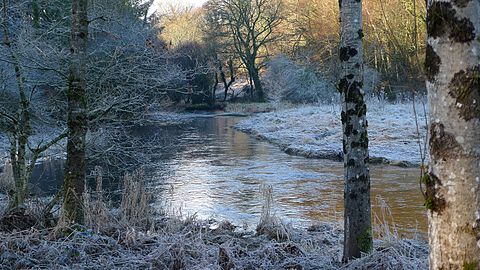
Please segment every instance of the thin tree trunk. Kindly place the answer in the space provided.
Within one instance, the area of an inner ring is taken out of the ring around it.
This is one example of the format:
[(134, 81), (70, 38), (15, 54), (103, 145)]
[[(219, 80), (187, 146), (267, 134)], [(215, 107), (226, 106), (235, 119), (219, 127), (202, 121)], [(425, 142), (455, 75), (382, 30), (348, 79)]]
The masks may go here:
[(423, 181), (426, 186), (426, 196), (425, 205), (428, 210), (429, 227), (430, 269), (480, 269), (480, 66), (480, 1), (430, 0), (427, 7), (427, 43), (425, 64), (429, 99), (429, 114), (430, 126), (429, 143), (430, 159), (429, 174), (423, 177)]
[(372, 245), (370, 186), (368, 142), (366, 112), (367, 108), (364, 102), (363, 79), (363, 55), (362, 6), (362, 1), (354, 0), (340, 0), (341, 32), (340, 58), (342, 70), (338, 87), (342, 97), (342, 109), (341, 118), (343, 126), (343, 144), (345, 173), (344, 208), (344, 252), (343, 257), (344, 261), (361, 256), (361, 252), (371, 251)]
[(9, 204), (9, 209), (14, 208), (23, 203), (28, 192), (28, 186), (29, 176), (27, 179), (26, 168), (26, 151), (28, 139), (31, 133), (30, 116), (30, 104), (25, 87), (25, 81), (20, 60), (14, 48), (10, 39), (10, 34), (8, 26), (8, 0), (3, 0), (3, 43), (8, 49), (13, 66), (20, 100), (19, 108), (16, 116), (17, 120), (16, 125), (14, 122), (14, 129), (11, 138), (11, 155), (12, 168), (14, 173), (15, 193)]
[(254, 86), (252, 76), (252, 74), (249, 68), (248, 70), (248, 75), (250, 90), (250, 97), (252, 100), (253, 102), (253, 96)]
[(228, 92), (228, 90), (230, 87), (235, 81), (235, 76), (234, 71), (233, 60), (231, 59), (229, 59), (228, 64), (230, 75), (230, 80), (227, 84), (225, 79), (225, 86), (224, 101), (226, 101)]
[(224, 97), (223, 101), (226, 101), (228, 90), (229, 85), (228, 84), (226, 80), (226, 76), (224, 71), (223, 68), (222, 62), (219, 59), (217, 63), (221, 81), (222, 81), (224, 88)]
[(219, 73), (215, 72), (215, 81), (213, 86), (212, 87), (211, 96), (212, 94), (210, 101), (210, 102), (212, 106), (215, 105), (216, 97), (216, 90), (219, 83), (218, 74)]
[(72, 0), (71, 36), (70, 45), (71, 59), (68, 92), (68, 116), (67, 123), (69, 131), (67, 145), (67, 158), (65, 170), (64, 199), (63, 210), (64, 208), (64, 218), (73, 223), (77, 223), (82, 224), (84, 219), (82, 201), (85, 179), (85, 143), (87, 128), (86, 95), (85, 64), (88, 34), (87, 4), (88, 0)]
[(218, 68), (220, 75), (221, 80), (224, 86), (224, 97), (223, 101), (225, 102), (227, 98), (229, 88), (233, 83), (235, 81), (234, 72), (233, 62), (231, 59), (228, 61), (230, 76), (230, 81), (227, 82), (226, 76), (224, 71), (223, 68), (221, 61), (218, 61)]

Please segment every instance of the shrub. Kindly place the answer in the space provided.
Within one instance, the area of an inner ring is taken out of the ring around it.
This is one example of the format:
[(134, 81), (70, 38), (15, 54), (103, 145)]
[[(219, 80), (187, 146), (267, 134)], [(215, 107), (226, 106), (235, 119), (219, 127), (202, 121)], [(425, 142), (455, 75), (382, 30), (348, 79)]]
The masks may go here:
[(178, 65), (183, 72), (184, 76), (183, 80), (178, 83), (177, 87), (180, 91), (171, 93), (170, 98), (175, 101), (180, 101), (180, 99), (184, 99), (188, 103), (196, 104), (205, 103), (211, 103), (212, 97), (213, 73), (209, 64), (209, 57), (207, 49), (203, 46), (194, 42), (180, 44), (174, 51), (174, 61), (176, 65)]
[(305, 66), (298, 64), (283, 56), (279, 56), (269, 61), (264, 79), (268, 96), (273, 99), (295, 103), (328, 103), (332, 102), (332, 99), (336, 99), (337, 94), (334, 85), (330, 83), (315, 72), (313, 68), (309, 66)]

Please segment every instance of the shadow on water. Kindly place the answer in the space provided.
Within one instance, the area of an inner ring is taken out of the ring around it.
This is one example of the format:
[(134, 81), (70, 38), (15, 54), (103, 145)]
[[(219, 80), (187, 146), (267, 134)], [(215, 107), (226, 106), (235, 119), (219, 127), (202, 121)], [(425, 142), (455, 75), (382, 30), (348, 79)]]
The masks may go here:
[(58, 158), (53, 158), (44, 160), (36, 165), (32, 173), (31, 190), (35, 195), (46, 196), (54, 195), (58, 191), (60, 187), (63, 182), (64, 170), (64, 166), (65, 160)]

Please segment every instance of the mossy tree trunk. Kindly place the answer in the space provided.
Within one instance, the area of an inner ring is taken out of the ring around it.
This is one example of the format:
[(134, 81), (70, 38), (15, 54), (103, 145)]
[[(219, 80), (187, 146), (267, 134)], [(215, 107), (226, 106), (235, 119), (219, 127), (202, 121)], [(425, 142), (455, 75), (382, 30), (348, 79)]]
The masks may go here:
[(252, 80), (254, 84), (254, 88), (256, 92), (258, 100), (258, 101), (263, 102), (265, 102), (265, 95), (263, 89), (263, 88), (260, 77), (258, 68), (252, 67), (252, 73), (251, 71)]
[(480, 66), (480, 2), (476, 0), (454, 0), (448, 1), (429, 0), (427, 8), (426, 82), (429, 98), (429, 141), (430, 161), (429, 172), (423, 179), (426, 186), (426, 199), (425, 204), (428, 209), (430, 257), (430, 269), (480, 269)]
[(68, 97), (68, 116), (67, 123), (68, 127), (67, 156), (65, 171), (63, 214), (68, 222), (82, 224), (84, 219), (83, 212), (82, 198), (84, 189), (86, 161), (85, 160), (85, 151), (87, 127), (85, 63), (88, 35), (87, 0), (72, 0), (71, 34), (70, 47), (71, 57), (69, 81), (67, 99)]
[(362, 17), (362, 1), (356, 0), (339, 0), (341, 25), (341, 43), (340, 47), (341, 75), (338, 87), (342, 97), (342, 110), (341, 117), (343, 128), (343, 144), (345, 175), (344, 200), (344, 249), (343, 260), (347, 261), (352, 258), (359, 258), (362, 252), (371, 251), (372, 245), (370, 186), (368, 142), (366, 112), (366, 105), (364, 101), (363, 80), (363, 46)]

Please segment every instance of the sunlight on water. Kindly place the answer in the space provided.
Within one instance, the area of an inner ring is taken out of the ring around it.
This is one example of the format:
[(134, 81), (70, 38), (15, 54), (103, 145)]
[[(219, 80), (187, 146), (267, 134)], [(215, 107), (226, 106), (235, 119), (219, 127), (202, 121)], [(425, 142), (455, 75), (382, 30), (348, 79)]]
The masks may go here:
[[(261, 210), (262, 200), (260, 186), (266, 184), (273, 186), (276, 213), (286, 221), (298, 226), (307, 226), (319, 220), (342, 220), (343, 196), (343, 164), (331, 161), (290, 156), (284, 153), (277, 147), (251, 137), (231, 128), (240, 118), (233, 117), (197, 118), (193, 123), (181, 128), (158, 128), (154, 131), (160, 136), (173, 139), (165, 140), (165, 149), (173, 149), (153, 166), (157, 201), (177, 209), (181, 208), (183, 214), (195, 214), (201, 218), (227, 219), (238, 225), (247, 224), (252, 226), (258, 221)], [(410, 234), (416, 230), (423, 232), (427, 231), (422, 197), (418, 185), (418, 170), (387, 166), (371, 166), (372, 182), (372, 203), (374, 203), (374, 212), (379, 212), (375, 204), (377, 196), (381, 196), (391, 207), (393, 218), (402, 233)]]
[[(156, 161), (145, 169), (155, 197), (157, 206), (167, 207), (169, 211), (189, 215), (195, 214), (200, 218), (227, 219), (238, 225), (247, 225), (252, 229), (258, 222), (263, 201), (260, 188), (263, 184), (272, 185), (275, 204), (275, 213), (286, 221), (298, 226), (306, 227), (317, 221), (343, 221), (343, 163), (333, 161), (290, 156), (282, 152), (278, 147), (256, 139), (231, 127), (242, 118), (234, 117), (201, 117), (189, 124), (180, 126), (144, 127), (135, 135), (147, 139), (156, 136), (161, 137), (161, 152)], [(377, 201), (378, 196), (385, 200), (391, 208), (392, 217), (388, 216), (389, 222), (393, 219), (400, 232), (409, 235), (416, 231), (425, 233), (427, 228), (422, 196), (419, 190), (418, 169), (378, 165), (371, 167), (371, 183), (373, 211), (376, 215), (381, 216)], [(44, 193), (51, 195), (59, 188), (63, 173), (63, 160), (48, 160), (35, 168), (33, 184), (34, 189), (42, 189)], [(112, 188), (119, 188), (116, 183)]]

